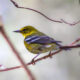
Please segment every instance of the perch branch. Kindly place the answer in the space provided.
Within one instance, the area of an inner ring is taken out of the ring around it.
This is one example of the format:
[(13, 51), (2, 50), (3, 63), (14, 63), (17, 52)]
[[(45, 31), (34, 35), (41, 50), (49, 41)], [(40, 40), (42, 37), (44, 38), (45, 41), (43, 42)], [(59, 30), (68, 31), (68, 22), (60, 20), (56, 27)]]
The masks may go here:
[[(47, 55), (37, 59), (34, 61), (35, 63), (39, 61), (43, 60), (50, 57), (51, 56), (52, 56), (59, 53), (66, 48), (80, 48), (80, 45), (77, 45), (73, 46), (74, 44), (80, 41), (78, 38), (77, 40), (76, 40), (70, 44), (72, 46), (62, 46), (61, 49), (53, 53), (50, 54), (52, 55)], [(15, 66), (17, 67), (13, 67), (0, 70), (0, 72), (13, 70), (16, 69), (23, 67), (21, 66)], [(30, 62), (25, 65), (30, 65), (34, 63)]]
[[(17, 67), (13, 67), (0, 70), (0, 72), (13, 70), (16, 69), (23, 67), (21, 66), (15, 66)], [(34, 62), (37, 62), (45, 59), (49, 57), (50, 57), (49, 55), (45, 55), (47, 56), (44, 56), (40, 58), (35, 60)], [(59, 50), (51, 54), (51, 56), (53, 55), (54, 55), (62, 51), (63, 50)], [(25, 65), (30, 65), (34, 63), (30, 62)]]

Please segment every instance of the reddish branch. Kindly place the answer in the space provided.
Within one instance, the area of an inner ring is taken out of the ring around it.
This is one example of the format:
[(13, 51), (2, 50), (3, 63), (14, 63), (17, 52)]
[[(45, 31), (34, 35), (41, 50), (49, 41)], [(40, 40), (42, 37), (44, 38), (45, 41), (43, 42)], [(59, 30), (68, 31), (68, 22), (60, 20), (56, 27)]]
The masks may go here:
[(79, 38), (73, 42), (71, 42), (73, 43), (69, 45), (72, 46), (78, 42), (80, 41), (80, 38)]
[[(53, 53), (50, 54), (52, 55), (47, 55), (37, 59), (34, 61), (35, 63), (45, 59), (50, 57), (54, 55), (59, 53), (66, 48), (80, 48), (80, 45), (78, 45), (72, 46), (73, 45), (78, 42), (80, 41), (78, 38), (77, 40), (76, 40), (70, 44), (71, 46), (66, 46), (62, 46), (61, 49)], [(16, 69), (23, 67), (21, 66), (15, 66), (17, 67), (13, 67), (0, 70), (0, 72), (13, 70)], [(30, 62), (25, 65), (30, 65), (34, 63)]]
[[(45, 59), (49, 57), (58, 53), (62, 51), (63, 50), (59, 50), (55, 52), (50, 55), (47, 55), (35, 60), (34, 62), (36, 63), (37, 62)], [(13, 67), (0, 70), (0, 72), (12, 70), (17, 69), (23, 67), (21, 66), (15, 66), (17, 67)], [(25, 65), (30, 65), (34, 63), (30, 62)]]
[(77, 24), (80, 23), (80, 20), (76, 22), (71, 23), (64, 21), (66, 20), (61, 19), (62, 22), (66, 24), (68, 24), (72, 26)]
[(16, 6), (14, 7), (25, 9), (33, 11), (40, 14), (41, 15), (47, 19), (53, 22), (63, 23), (61, 22), (63, 21), (54, 20), (46, 16), (46, 15), (39, 11), (31, 8), (21, 7), (14, 1), (12, 0), (10, 1)]
[(15, 1), (11, 0), (10, 0), (15, 6), (17, 8), (25, 9), (33, 11), (41, 15), (50, 21), (60, 23), (64, 23), (70, 25), (75, 25), (79, 23), (80, 23), (80, 20), (76, 22), (72, 23), (67, 22), (62, 19), (60, 20), (55, 20), (50, 18), (43, 13), (37, 10), (30, 8), (24, 7), (20, 7)]
[(27, 66), (22, 59), (19, 54), (20, 53), (16, 51), (18, 50), (16, 50), (11, 42), (5, 32), (3, 27), (1, 25), (0, 29), (0, 33), (1, 32), (3, 36), (6, 40), (14, 53), (15, 54), (17, 58), (20, 62), (21, 63), (23, 68), (24, 68), (26, 73), (29, 75), (30, 79), (31, 80), (35, 80), (35, 79), (31, 72), (28, 68)]

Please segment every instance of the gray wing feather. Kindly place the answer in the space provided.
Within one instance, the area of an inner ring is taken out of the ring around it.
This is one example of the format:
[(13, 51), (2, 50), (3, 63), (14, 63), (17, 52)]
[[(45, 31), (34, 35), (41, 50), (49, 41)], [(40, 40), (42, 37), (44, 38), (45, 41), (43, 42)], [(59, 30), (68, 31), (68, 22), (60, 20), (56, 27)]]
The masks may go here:
[(25, 39), (26, 42), (30, 44), (32, 43), (43, 44), (56, 43), (57, 45), (61, 45), (59, 43), (62, 41), (57, 41), (52, 38), (51, 38), (47, 36), (39, 36), (35, 35), (37, 36), (30, 36), (26, 38)]

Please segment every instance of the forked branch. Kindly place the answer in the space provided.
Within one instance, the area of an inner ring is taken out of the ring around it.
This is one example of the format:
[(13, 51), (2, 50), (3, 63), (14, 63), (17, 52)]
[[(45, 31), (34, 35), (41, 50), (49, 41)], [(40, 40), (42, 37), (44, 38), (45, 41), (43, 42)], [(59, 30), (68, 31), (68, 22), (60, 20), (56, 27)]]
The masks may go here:
[(69, 25), (72, 26), (77, 24), (80, 23), (80, 20), (76, 22), (71, 23), (64, 20), (63, 19), (57, 20), (52, 19), (47, 16), (43, 13), (37, 10), (30, 8), (26, 7), (22, 7), (17, 4), (14, 0), (10, 0), (14, 5), (16, 8), (24, 9), (29, 10), (30, 10), (37, 13), (41, 15), (50, 21), (60, 23), (64, 23)]

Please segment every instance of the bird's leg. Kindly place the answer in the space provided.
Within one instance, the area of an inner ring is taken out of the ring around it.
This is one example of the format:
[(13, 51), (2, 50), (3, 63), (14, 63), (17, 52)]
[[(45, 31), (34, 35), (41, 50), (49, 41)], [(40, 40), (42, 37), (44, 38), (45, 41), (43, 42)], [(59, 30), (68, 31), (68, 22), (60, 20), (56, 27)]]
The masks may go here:
[(49, 53), (50, 58), (52, 58), (51, 51)]
[(34, 62), (35, 58), (36, 58), (41, 54), (39, 53), (32, 59), (31, 63), (32, 61), (32, 64), (35, 64), (35, 60)]

